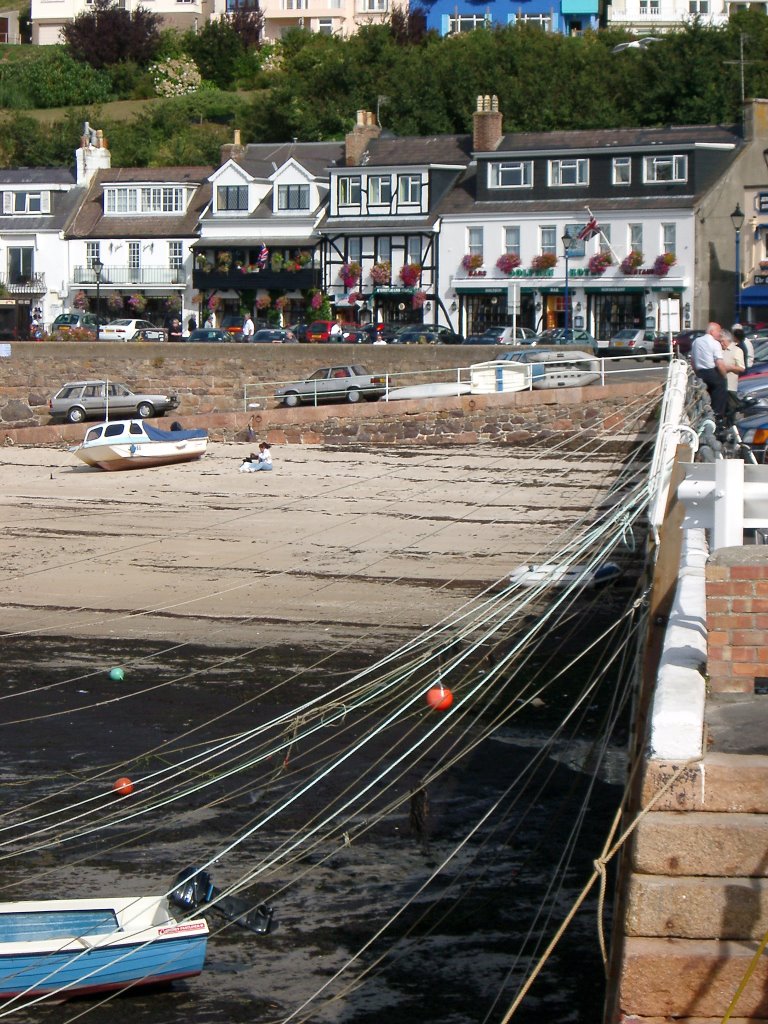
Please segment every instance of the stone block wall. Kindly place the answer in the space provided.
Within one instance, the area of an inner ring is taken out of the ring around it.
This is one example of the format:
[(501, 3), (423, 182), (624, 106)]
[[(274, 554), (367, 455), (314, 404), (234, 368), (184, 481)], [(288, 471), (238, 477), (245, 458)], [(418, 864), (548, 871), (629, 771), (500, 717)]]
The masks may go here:
[(708, 641), (707, 668), (710, 692), (752, 693), (768, 689), (768, 649), (765, 642), (768, 625), (768, 554), (763, 546), (723, 548), (713, 553), (706, 566), (706, 590)]

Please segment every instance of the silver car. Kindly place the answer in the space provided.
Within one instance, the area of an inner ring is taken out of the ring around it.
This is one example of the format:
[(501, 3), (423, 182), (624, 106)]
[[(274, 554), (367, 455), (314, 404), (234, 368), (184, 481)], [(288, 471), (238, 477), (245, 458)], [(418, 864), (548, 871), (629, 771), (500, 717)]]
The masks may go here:
[(386, 392), (386, 375), (371, 375), (363, 365), (347, 365), (321, 368), (304, 381), (294, 382), (275, 390), (275, 395), (285, 406), (294, 407), (304, 402), (315, 404), (320, 401), (357, 403), (362, 398), (375, 400)]
[(164, 395), (135, 393), (123, 383), (91, 380), (67, 383), (49, 400), (49, 410), (52, 418), (62, 418), (72, 423), (78, 423), (90, 418), (107, 418), (111, 416), (117, 418), (150, 418), (178, 407), (180, 398), (174, 393)]

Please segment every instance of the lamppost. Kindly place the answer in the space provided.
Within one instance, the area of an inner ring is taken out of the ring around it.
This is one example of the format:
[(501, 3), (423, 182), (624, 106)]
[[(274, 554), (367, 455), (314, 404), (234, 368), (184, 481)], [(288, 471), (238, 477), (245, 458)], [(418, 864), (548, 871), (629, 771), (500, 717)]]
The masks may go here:
[(740, 262), (740, 233), (744, 223), (745, 217), (738, 203), (730, 216), (735, 233), (735, 259), (736, 281), (735, 304), (735, 322), (739, 323), (741, 319), (740, 309), (741, 303), (741, 285)]
[(96, 341), (100, 341), (100, 291), (101, 277), (103, 269), (103, 262), (97, 257), (92, 261), (91, 266), (95, 274), (96, 286)]
[(569, 286), (569, 253), (575, 239), (566, 231), (561, 240), (564, 249), (565, 263), (565, 306), (564, 323), (566, 334), (567, 341), (567, 332), (570, 326), (570, 309)]

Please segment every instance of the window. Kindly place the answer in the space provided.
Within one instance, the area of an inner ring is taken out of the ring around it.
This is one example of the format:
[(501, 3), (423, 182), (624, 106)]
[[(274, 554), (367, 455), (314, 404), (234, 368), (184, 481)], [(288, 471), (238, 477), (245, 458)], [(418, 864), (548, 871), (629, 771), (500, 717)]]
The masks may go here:
[(3, 213), (8, 214), (25, 214), (46, 213), (50, 212), (50, 192), (32, 192), (20, 191), (18, 192), (7, 192), (3, 194)]
[(168, 244), (168, 257), (169, 267), (177, 269), (182, 266), (183, 258), (183, 243), (180, 241), (170, 241)]
[(642, 224), (629, 224), (629, 247), (632, 252), (642, 253), (643, 249), (643, 228)]
[(483, 227), (472, 227), (468, 229), (467, 240), (469, 255), (476, 255), (483, 257)]
[(549, 253), (557, 255), (557, 229), (555, 225), (547, 226), (540, 226), (541, 254)]
[(245, 185), (237, 185), (235, 186), (217, 186), (217, 210), (222, 211), (248, 211), (248, 187)]
[(362, 0), (362, 12), (385, 12), (388, 8), (388, 0)]
[(398, 200), (400, 204), (411, 205), (420, 204), (421, 200), (421, 189), (422, 181), (420, 175), (401, 175), (398, 180)]
[(644, 179), (646, 183), (673, 182), (687, 182), (687, 157), (683, 155), (644, 157)]
[(660, 12), (660, 0), (639, 0), (639, 6), (640, 14), (658, 16)]
[(297, 210), (308, 211), (310, 203), (310, 194), (309, 185), (278, 185), (278, 210)]
[(600, 224), (599, 249), (601, 253), (611, 254), (611, 228), (610, 224)]
[(107, 214), (141, 213), (146, 214), (185, 213), (185, 191), (183, 187), (171, 186), (146, 186), (142, 187), (105, 188), (105, 210)]
[(28, 283), (31, 279), (33, 275), (33, 256), (34, 252), (33, 247), (8, 247), (8, 276), (10, 284), (21, 284)]
[(519, 226), (514, 226), (504, 228), (504, 253), (520, 257), (520, 230)]
[(347, 261), (351, 263), (352, 262), (361, 263), (362, 242), (360, 237), (350, 237), (347, 241)]
[(338, 178), (338, 203), (340, 206), (349, 205), (360, 205), (361, 201), (361, 179), (358, 175), (354, 177), (348, 176)]
[(631, 158), (627, 157), (614, 157), (612, 163), (613, 185), (625, 185), (631, 183)]
[(449, 16), (448, 25), (448, 31), (450, 34), (470, 32), (490, 25), (490, 20), (488, 16), (483, 14), (468, 15), (470, 14), (459, 15)]
[(333, 18), (319, 18), (317, 21), (317, 34), (324, 34), (333, 35)]
[(551, 16), (544, 14), (518, 14), (515, 21), (535, 26), (547, 31), (551, 29)]
[(676, 225), (673, 223), (662, 224), (662, 249), (664, 253), (676, 254)]
[(550, 186), (564, 186), (587, 185), (589, 181), (589, 161), (585, 159), (573, 159), (569, 160), (552, 160), (548, 162), (549, 182)]
[(378, 238), (376, 250), (376, 262), (391, 262), (391, 239), (388, 237)]
[(409, 237), (407, 240), (406, 250), (407, 256), (407, 261), (410, 263), (422, 264), (422, 256), (421, 237)]
[(709, 13), (709, 0), (689, 0), (689, 13), (692, 15), (701, 15)]
[(130, 269), (135, 270), (140, 269), (141, 263), (141, 246), (139, 242), (128, 242), (128, 265)]
[(533, 183), (533, 161), (505, 161), (503, 162), (491, 162), (489, 170), (489, 186), (496, 188), (510, 188), (531, 187)]
[(309, 7), (308, 0), (283, 0), (283, 9), (288, 10), (304, 10)]
[(368, 205), (390, 205), (392, 198), (392, 185), (390, 176), (372, 176), (368, 178)]
[(100, 260), (100, 242), (86, 242), (86, 267), (91, 268), (96, 260)]

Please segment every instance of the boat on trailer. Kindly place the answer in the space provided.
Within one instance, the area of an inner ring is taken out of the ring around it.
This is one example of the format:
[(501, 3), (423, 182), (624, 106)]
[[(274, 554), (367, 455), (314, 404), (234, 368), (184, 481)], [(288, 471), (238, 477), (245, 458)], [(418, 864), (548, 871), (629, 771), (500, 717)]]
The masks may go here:
[(588, 352), (564, 346), (560, 348), (530, 350), (505, 354), (503, 359), (531, 366), (531, 387), (537, 390), (570, 387), (583, 387), (600, 380), (600, 361)]
[(130, 419), (104, 422), (90, 428), (86, 433), (82, 442), (72, 453), (86, 465), (110, 471), (117, 471), (171, 464), (199, 459), (207, 451), (208, 433), (205, 429), (186, 430), (182, 429), (162, 430), (140, 419)]

